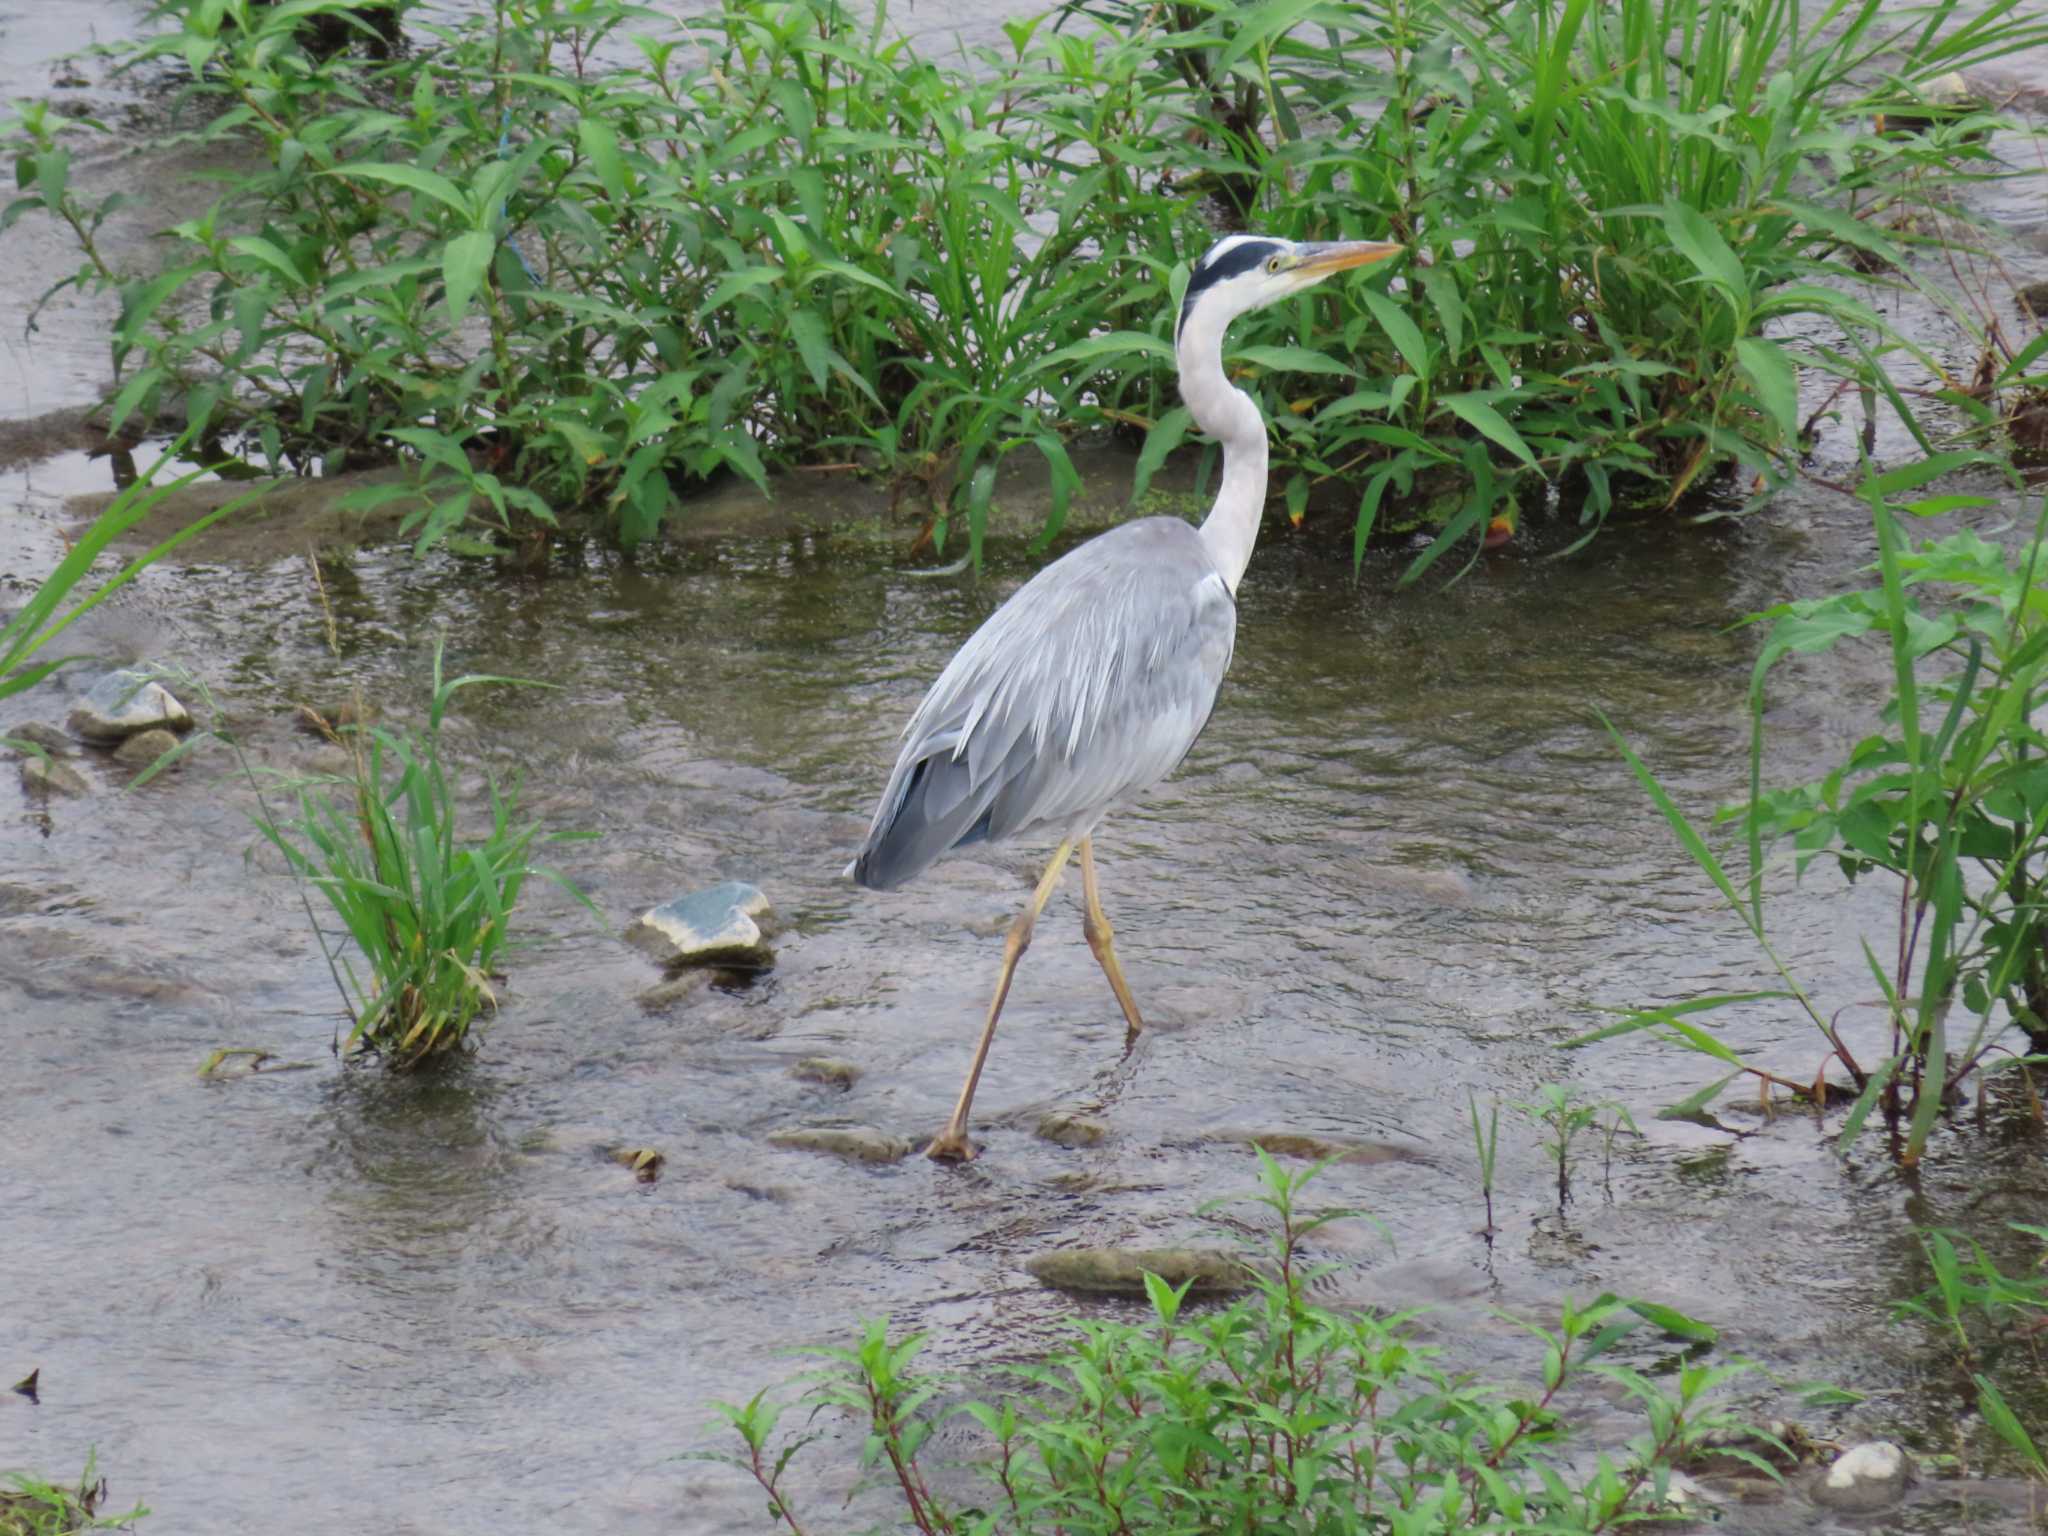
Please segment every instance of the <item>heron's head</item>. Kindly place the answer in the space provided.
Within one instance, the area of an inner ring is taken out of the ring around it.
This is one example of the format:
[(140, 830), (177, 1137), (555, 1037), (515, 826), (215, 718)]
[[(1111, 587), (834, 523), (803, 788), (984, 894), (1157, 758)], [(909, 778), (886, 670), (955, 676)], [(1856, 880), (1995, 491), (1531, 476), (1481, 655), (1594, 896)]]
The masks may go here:
[(1220, 329), (1238, 316), (1302, 292), (1337, 272), (1387, 259), (1404, 251), (1400, 244), (1372, 241), (1306, 243), (1246, 234), (1226, 236), (1210, 247), (1191, 269), (1176, 330), (1177, 337), (1197, 314)]

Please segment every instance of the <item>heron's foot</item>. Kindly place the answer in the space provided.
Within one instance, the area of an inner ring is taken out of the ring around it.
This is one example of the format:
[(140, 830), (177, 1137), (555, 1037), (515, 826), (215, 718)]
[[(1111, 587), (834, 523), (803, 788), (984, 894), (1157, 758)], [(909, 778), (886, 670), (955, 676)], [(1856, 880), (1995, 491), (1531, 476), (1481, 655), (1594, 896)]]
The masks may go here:
[(963, 1163), (973, 1160), (980, 1150), (967, 1136), (963, 1130), (949, 1126), (929, 1142), (925, 1150), (926, 1157), (935, 1161), (949, 1163)]

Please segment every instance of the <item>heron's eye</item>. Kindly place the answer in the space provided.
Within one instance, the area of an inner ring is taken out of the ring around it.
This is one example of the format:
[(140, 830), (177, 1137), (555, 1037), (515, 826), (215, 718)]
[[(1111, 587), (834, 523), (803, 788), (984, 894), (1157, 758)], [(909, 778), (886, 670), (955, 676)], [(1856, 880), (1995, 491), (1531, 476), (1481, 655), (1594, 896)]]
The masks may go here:
[(1265, 269), (1268, 274), (1276, 274), (1281, 270), (1282, 259), (1278, 253), (1266, 260)]

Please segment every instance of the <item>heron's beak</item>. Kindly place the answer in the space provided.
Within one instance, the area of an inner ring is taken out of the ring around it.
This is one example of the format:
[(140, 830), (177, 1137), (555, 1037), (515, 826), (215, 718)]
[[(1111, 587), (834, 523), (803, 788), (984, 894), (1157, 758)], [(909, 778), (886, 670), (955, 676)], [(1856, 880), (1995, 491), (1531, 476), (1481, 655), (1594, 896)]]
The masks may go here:
[(1319, 280), (1337, 272), (1360, 266), (1381, 262), (1404, 252), (1405, 247), (1398, 243), (1375, 241), (1306, 243), (1296, 248), (1289, 266), (1292, 274), (1305, 281)]

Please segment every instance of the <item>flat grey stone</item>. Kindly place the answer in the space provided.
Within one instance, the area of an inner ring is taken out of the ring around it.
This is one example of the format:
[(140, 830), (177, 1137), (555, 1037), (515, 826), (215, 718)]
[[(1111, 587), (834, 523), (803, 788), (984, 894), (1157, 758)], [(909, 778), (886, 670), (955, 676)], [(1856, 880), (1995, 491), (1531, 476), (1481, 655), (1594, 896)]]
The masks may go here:
[(771, 1132), (767, 1138), (769, 1145), (783, 1149), (822, 1152), (859, 1162), (879, 1164), (899, 1161), (909, 1155), (912, 1144), (906, 1139), (890, 1135), (868, 1126), (845, 1127), (790, 1127)]
[(1107, 1137), (1110, 1129), (1106, 1122), (1096, 1117), (1065, 1111), (1052, 1111), (1041, 1117), (1035, 1129), (1038, 1138), (1065, 1147), (1074, 1148), (1097, 1145)]
[(1867, 1513), (1883, 1509), (1898, 1501), (1913, 1478), (1912, 1464), (1906, 1452), (1890, 1441), (1879, 1441), (1857, 1445), (1839, 1455), (1810, 1492), (1815, 1503), (1848, 1513)]
[(1200, 1247), (1149, 1249), (1108, 1247), (1053, 1250), (1032, 1257), (1025, 1269), (1043, 1284), (1057, 1289), (1099, 1293), (1145, 1295), (1143, 1275), (1150, 1272), (1174, 1287), (1190, 1282), (1190, 1294), (1229, 1294), (1250, 1288), (1255, 1273), (1237, 1253)]
[(23, 759), (19, 770), (24, 790), (34, 794), (79, 797), (89, 793), (89, 784), (74, 768), (58, 760), (31, 756)]
[(1297, 1158), (1315, 1162), (1334, 1161), (1349, 1165), (1368, 1165), (1389, 1162), (1426, 1162), (1417, 1151), (1399, 1145), (1340, 1135), (1269, 1130), (1224, 1129), (1205, 1136), (1205, 1140), (1259, 1147), (1273, 1157)]
[(153, 727), (129, 737), (115, 749), (114, 756), (117, 762), (140, 769), (150, 767), (179, 746), (179, 738), (171, 731)]
[(151, 728), (189, 729), (194, 722), (188, 711), (171, 693), (145, 671), (124, 668), (103, 676), (71, 711), (66, 724), (73, 733), (93, 743), (113, 743)]
[(757, 887), (735, 880), (684, 896), (647, 910), (626, 929), (626, 939), (664, 964), (683, 965), (738, 961), (765, 962), (773, 958), (766, 942), (775, 930), (773, 906)]

